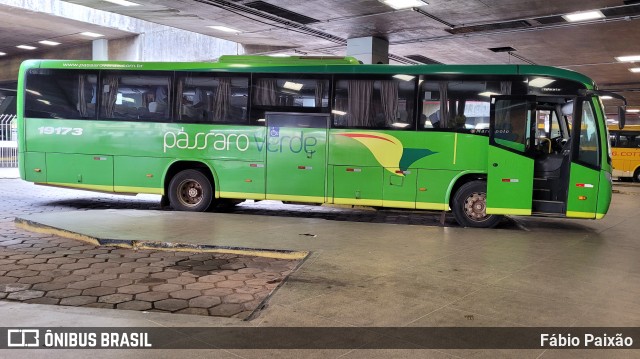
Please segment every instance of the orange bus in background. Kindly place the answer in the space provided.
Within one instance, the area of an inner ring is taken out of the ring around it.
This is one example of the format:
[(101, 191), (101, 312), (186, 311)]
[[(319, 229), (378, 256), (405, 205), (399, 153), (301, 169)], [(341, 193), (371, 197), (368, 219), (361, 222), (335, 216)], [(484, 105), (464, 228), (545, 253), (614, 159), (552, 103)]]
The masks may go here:
[(608, 126), (610, 136), (612, 155), (612, 164), (613, 168), (612, 177), (620, 179), (630, 178), (635, 182), (640, 182), (640, 125), (627, 125), (621, 131), (617, 126)]

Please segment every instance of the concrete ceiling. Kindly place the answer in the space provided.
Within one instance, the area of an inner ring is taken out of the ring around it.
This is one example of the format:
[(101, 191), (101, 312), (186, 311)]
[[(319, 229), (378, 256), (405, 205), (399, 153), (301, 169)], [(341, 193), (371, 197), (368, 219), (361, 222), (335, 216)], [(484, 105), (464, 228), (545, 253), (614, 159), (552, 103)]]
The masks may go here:
[[(594, 79), (602, 89), (615, 89), (628, 98), (632, 106), (640, 107), (640, 74), (631, 73), (628, 68), (640, 66), (616, 61), (615, 56), (640, 54), (640, 0), (569, 0), (559, 1), (535, 0), (426, 0), (429, 4), (418, 9), (395, 10), (377, 0), (263, 0), (130, 0), (141, 5), (133, 7), (118, 6), (102, 0), (72, 0), (68, 2), (242, 43), (248, 53), (269, 53), (345, 55), (347, 38), (377, 36), (390, 40), (391, 63), (415, 63), (412, 55), (420, 55), (436, 62), (448, 64), (515, 64), (530, 63), (562, 67), (580, 72)], [(0, 6), (0, 16), (10, 21), (0, 24), (0, 51), (28, 40), (35, 41), (42, 35), (71, 37), (82, 31), (92, 31), (89, 25), (61, 20), (54, 28), (39, 26), (30, 14), (17, 14), (13, 9), (11, 17), (3, 16), (6, 9)], [(569, 24), (560, 15), (599, 8), (606, 15), (606, 19)], [(224, 33), (206, 26), (220, 25), (236, 29), (240, 33)], [(493, 52), (489, 48), (513, 47), (513, 52)], [(268, 9), (269, 4), (282, 9)], [(615, 112), (612, 105), (606, 112)]]

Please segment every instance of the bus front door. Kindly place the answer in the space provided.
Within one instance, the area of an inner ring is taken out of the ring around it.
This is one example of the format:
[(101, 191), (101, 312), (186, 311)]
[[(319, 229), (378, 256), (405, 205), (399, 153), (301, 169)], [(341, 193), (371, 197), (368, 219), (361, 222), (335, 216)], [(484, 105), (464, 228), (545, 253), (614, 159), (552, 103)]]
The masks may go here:
[(486, 201), (487, 205), (486, 214), (493, 214), (531, 215), (532, 211), (532, 205), (534, 160), (530, 155), (534, 142), (533, 131), (536, 101), (535, 96), (494, 96), (491, 103), (490, 134), (488, 152), (488, 171)]
[(326, 199), (326, 180), (327, 137), (329, 114), (322, 114), (267, 112), (266, 117), (267, 130), (266, 147), (267, 152), (266, 165), (266, 199), (296, 202), (324, 203)]

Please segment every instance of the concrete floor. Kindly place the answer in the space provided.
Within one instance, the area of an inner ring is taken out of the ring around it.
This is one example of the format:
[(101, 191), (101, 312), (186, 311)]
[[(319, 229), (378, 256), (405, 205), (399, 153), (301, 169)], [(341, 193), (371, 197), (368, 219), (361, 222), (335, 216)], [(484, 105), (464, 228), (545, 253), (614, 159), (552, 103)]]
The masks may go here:
[[(640, 204), (638, 187), (620, 187), (608, 215), (602, 221), (557, 220), (519, 217), (515, 219), (521, 228), (491, 230), (335, 221), (320, 219), (213, 213), (200, 214), (154, 211), (113, 210), (46, 213), (18, 217), (95, 237), (144, 239), (226, 246), (311, 251), (309, 258), (272, 297), (267, 308), (251, 321), (169, 314), (66, 307), (0, 302), (0, 315), (5, 323), (22, 326), (264, 326), (469, 326), (512, 327), (547, 326), (564, 327), (579, 326), (636, 327), (640, 325), (640, 251), (638, 239)], [(291, 351), (215, 350), (216, 357), (252, 358), (277, 357), (400, 357), (448, 358), (453, 357), (529, 357), (534, 358), (595, 357), (619, 358), (640, 357), (638, 351), (502, 350), (309, 350)], [(205, 354), (201, 351), (96, 351), (91, 356), (108, 357), (143, 356), (156, 357), (175, 356), (198, 357)], [(87, 351), (55, 351), (62, 357), (83, 357)], [(37, 352), (10, 352), (29, 355)]]

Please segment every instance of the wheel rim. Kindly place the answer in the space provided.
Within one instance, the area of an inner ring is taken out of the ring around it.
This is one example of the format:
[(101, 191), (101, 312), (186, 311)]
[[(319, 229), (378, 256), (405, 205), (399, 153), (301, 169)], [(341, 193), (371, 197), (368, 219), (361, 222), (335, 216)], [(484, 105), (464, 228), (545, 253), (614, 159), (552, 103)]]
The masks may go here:
[(491, 216), (486, 214), (486, 193), (478, 192), (474, 192), (468, 197), (467, 197), (464, 203), (464, 212), (467, 217), (471, 220), (475, 222), (481, 222), (486, 220)]
[(188, 179), (181, 182), (178, 186), (178, 199), (182, 205), (189, 207), (194, 207), (198, 205), (203, 199), (203, 190), (202, 185), (197, 181), (192, 179)]

